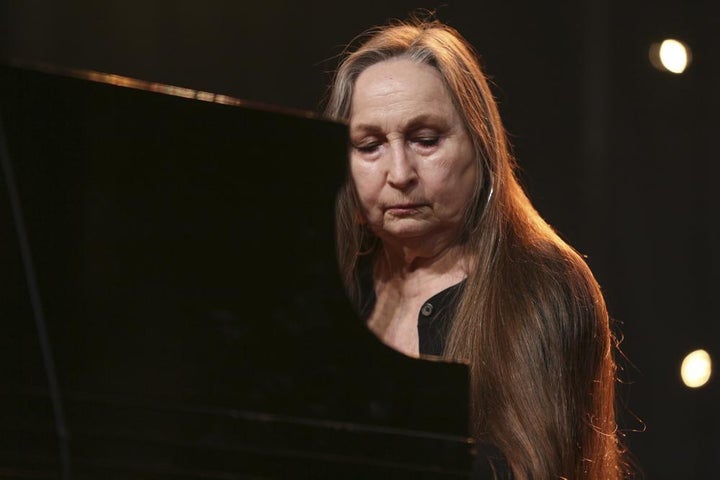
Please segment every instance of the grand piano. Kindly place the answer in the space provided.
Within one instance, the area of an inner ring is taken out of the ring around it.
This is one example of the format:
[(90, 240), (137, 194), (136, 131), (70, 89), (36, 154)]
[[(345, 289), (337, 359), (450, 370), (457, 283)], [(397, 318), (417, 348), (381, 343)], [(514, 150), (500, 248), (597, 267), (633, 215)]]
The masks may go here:
[(258, 106), (220, 95), (97, 73), (4, 65), (0, 69), (0, 324), (0, 477), (12, 479), (361, 479), (372, 478), (419, 479), (470, 478), (474, 445), (468, 434), (468, 371), (464, 365), (409, 358), (383, 345), (365, 328), (345, 297), (334, 257), (333, 211), (335, 194), (346, 175), (346, 127), (305, 113)]

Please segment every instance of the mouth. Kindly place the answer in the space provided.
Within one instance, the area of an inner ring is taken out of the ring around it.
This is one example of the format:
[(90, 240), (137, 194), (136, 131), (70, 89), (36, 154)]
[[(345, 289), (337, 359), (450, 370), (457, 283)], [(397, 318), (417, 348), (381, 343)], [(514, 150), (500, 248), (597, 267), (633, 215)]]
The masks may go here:
[(423, 204), (417, 203), (404, 203), (402, 204), (396, 204), (387, 206), (385, 210), (388, 213), (395, 216), (408, 216), (417, 213), (423, 206)]

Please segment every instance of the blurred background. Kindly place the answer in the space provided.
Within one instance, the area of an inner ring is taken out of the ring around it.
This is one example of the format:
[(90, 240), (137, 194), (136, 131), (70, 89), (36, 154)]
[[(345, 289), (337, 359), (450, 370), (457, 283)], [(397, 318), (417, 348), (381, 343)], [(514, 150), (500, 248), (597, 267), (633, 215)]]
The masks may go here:
[[(521, 167), (521, 177), (540, 213), (585, 256), (603, 287), (621, 344), (620, 423), (642, 479), (708, 479), (720, 475), (720, 386), (715, 374), (703, 386), (688, 388), (681, 377), (681, 362), (693, 351), (704, 349), (717, 367), (720, 352), (720, 194), (715, 186), (720, 173), (716, 142), (720, 131), (720, 3), (708, 0), (611, 1), (593, 0), (549, 2), (519, 1), (406, 1), (394, 0), (354, 2), (270, 0), (251, 2), (208, 0), (202, 2), (129, 0), (83, 1), (0, 1), (0, 57), (105, 72), (307, 110), (317, 110), (342, 47), (365, 29), (424, 7), (436, 11), (437, 17), (460, 30), (475, 47), (490, 78)], [(699, 353), (691, 369), (700, 380), (707, 371), (707, 357)]]

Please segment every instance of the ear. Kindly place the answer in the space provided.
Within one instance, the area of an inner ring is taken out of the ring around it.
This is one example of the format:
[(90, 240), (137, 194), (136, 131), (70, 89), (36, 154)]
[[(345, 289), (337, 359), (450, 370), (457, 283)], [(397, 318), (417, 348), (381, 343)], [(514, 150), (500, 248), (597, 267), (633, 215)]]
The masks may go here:
[(356, 210), (355, 215), (355, 223), (358, 225), (364, 225), (368, 222), (367, 221), (364, 215), (358, 210)]

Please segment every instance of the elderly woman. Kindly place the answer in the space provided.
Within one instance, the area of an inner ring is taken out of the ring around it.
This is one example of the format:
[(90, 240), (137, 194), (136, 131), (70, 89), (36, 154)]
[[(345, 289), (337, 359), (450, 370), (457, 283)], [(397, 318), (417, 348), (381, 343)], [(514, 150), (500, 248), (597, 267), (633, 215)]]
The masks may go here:
[(413, 22), (393, 24), (370, 32), (363, 46), (344, 57), (332, 84), (326, 114), (350, 124), (350, 176), (338, 200), (338, 256), (348, 291), (372, 331), (388, 344), (410, 355), (430, 354), (469, 363), (471, 375), (471, 428), (473, 436), (502, 450), (515, 479), (615, 479), (623, 477), (613, 408), (615, 371), (607, 312), (600, 289), (582, 258), (555, 233), (532, 206), (514, 174), (514, 164), (497, 107), (472, 48), (457, 31), (438, 22)]

